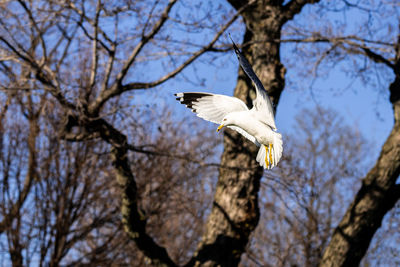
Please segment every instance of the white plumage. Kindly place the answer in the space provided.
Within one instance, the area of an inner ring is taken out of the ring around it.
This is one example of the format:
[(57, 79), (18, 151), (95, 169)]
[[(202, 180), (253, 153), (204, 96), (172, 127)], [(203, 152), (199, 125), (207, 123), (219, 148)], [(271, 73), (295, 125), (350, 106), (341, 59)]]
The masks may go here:
[(179, 93), (175, 94), (180, 102), (190, 108), (198, 115), (196, 116), (220, 125), (217, 130), (218, 131), (225, 126), (238, 132), (261, 148), (259, 150), (256, 159), (258, 163), (266, 169), (270, 169), (277, 165), (282, 155), (283, 148), (281, 134), (277, 132), (272, 104), (261, 82), (254, 72), (250, 64), (242, 54), (233, 42), (233, 46), (242, 68), (255, 85), (256, 91), (256, 97), (253, 101), (253, 107), (249, 110), (244, 102), (237, 98), (224, 95), (198, 92), (193, 92)]

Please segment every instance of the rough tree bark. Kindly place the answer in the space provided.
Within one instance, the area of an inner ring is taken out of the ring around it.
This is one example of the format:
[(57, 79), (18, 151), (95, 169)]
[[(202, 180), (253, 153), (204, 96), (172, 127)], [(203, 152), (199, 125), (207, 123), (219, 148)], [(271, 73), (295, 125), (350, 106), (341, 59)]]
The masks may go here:
[(323, 255), (320, 266), (357, 266), (365, 254), (374, 235), (377, 230), (381, 225), (384, 216), (396, 203), (400, 197), (400, 184), (395, 184), (400, 174), (400, 35), (396, 47), (395, 63), (393, 63), (381, 56), (369, 50), (365, 50), (365, 55), (377, 63), (384, 63), (394, 71), (395, 77), (389, 88), (390, 92), (390, 101), (392, 105), (394, 114), (394, 125), (389, 136), (383, 146), (379, 157), (373, 168), (369, 172), (363, 180), (361, 187), (333, 234), (330, 242)]
[[(258, 193), (263, 170), (256, 162), (257, 147), (233, 131), (225, 130), (224, 137), (224, 152), (221, 159), (221, 165), (233, 168), (220, 168), (219, 173), (219, 179), (217, 184), (215, 196), (211, 213), (208, 219), (205, 231), (194, 258), (189, 262), (187, 266), (236, 266), (240, 262), (240, 258), (249, 240), (249, 236), (256, 228), (259, 218)], [(249, 6), (241, 13), (246, 24), (243, 51), (268, 92), (275, 106), (277, 105), (281, 94), (284, 88), (284, 79), (285, 69), (280, 60), (280, 45), (279, 41), (283, 25), (302, 9), (305, 4), (317, 2), (313, 0), (305, 1), (293, 0), (284, 5), (282, 1), (272, 1), (260, 0)], [(240, 68), (238, 80), (234, 95), (250, 105), (255, 94), (254, 88)], [(250, 1), (238, 0), (229, 0), (230, 4), (237, 10)]]

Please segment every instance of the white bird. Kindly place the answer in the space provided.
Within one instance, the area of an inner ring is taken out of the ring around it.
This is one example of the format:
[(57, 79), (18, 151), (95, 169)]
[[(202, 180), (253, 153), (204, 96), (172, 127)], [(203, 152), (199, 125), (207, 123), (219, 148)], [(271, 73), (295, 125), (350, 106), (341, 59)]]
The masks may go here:
[(224, 95), (199, 92), (188, 92), (175, 94), (177, 100), (197, 114), (197, 116), (206, 120), (220, 125), (217, 129), (217, 133), (225, 126), (238, 132), (251, 141), (260, 147), (256, 159), (263, 168), (270, 169), (275, 167), (281, 158), (283, 149), (282, 144), (282, 136), (278, 132), (275, 124), (273, 107), (268, 95), (261, 82), (256, 75), (249, 63), (232, 40), (235, 53), (236, 53), (241, 67), (254, 84), (256, 89), (256, 97), (253, 101), (253, 107), (249, 110), (245, 103), (241, 100), (237, 98)]

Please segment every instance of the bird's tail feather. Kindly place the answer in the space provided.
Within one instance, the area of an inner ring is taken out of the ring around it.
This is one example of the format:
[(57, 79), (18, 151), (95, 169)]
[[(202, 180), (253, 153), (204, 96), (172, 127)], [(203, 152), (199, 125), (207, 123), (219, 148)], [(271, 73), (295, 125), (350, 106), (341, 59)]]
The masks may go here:
[(259, 164), (266, 169), (271, 169), (277, 165), (281, 158), (283, 150), (282, 141), (282, 137), (280, 133), (274, 132), (273, 133), (273, 141), (272, 145), (261, 145), (258, 152), (256, 159)]

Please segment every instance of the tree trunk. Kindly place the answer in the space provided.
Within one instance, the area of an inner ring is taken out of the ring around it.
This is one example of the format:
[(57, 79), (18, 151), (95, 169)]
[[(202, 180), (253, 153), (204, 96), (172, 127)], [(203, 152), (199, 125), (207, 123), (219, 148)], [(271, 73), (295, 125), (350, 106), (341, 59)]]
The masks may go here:
[[(324, 253), (320, 266), (358, 266), (362, 258), (365, 254), (374, 235), (377, 230), (381, 225), (384, 216), (396, 203), (400, 197), (400, 185), (395, 182), (399, 178), (400, 172), (400, 74), (397, 73), (395, 81), (391, 84), (390, 89), (391, 95), (390, 99), (393, 106), (395, 122), (392, 130), (390, 134), (382, 148), (380, 156), (375, 165), (363, 180), (361, 188), (336, 229), (329, 244)], [(400, 60), (397, 66), (400, 67)]]

